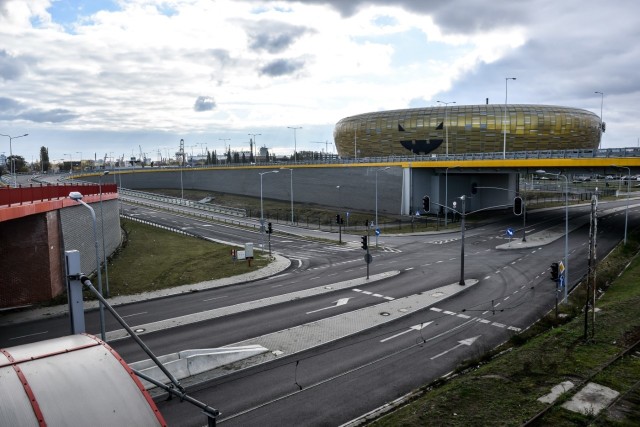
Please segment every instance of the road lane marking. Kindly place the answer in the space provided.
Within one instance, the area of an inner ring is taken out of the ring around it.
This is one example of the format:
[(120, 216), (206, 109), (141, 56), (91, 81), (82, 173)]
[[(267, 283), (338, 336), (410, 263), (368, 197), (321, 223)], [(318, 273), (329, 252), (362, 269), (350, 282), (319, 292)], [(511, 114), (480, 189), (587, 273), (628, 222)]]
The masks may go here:
[(418, 331), (422, 329), (432, 323), (432, 321), (431, 321), (417, 325), (412, 326), (407, 330), (403, 331), (380, 341), (381, 343), (385, 342), (413, 331)]
[(38, 335), (40, 335), (48, 333), (48, 331), (42, 331), (44, 332), (39, 332), (26, 335), (15, 337), (10, 338), (9, 340), (15, 340), (23, 338), (30, 337)]
[(147, 312), (138, 312), (140, 313), (136, 313), (127, 315), (123, 315), (121, 316), (122, 318), (131, 317), (144, 314), (147, 314)]

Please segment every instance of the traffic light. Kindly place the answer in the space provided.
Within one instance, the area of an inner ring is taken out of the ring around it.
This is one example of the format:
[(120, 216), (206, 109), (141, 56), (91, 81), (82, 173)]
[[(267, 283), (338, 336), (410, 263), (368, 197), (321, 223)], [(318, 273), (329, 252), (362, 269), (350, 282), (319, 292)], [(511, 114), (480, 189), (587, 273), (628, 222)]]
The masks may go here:
[(270, 221), (268, 224), (268, 234), (272, 234), (273, 230), (272, 228), (272, 224)]
[(430, 197), (426, 195), (423, 198), (423, 210), (428, 213), (429, 211), (430, 213)]
[(516, 216), (518, 216), (522, 215), (523, 211), (523, 202), (522, 197), (518, 196), (514, 198), (513, 211)]
[(362, 249), (367, 250), (368, 246), (368, 235), (367, 237), (366, 235), (361, 237), (362, 243)]
[(559, 264), (556, 262), (555, 262), (551, 264), (551, 280), (556, 281), (558, 280), (559, 276)]
[(367, 220), (364, 221), (364, 225), (367, 229), (369, 226), (369, 221)]
[(336, 224), (341, 224), (341, 216), (338, 214), (336, 214)]
[(471, 189), (471, 193), (473, 194), (477, 194), (477, 187), (478, 187), (477, 183), (472, 183)]

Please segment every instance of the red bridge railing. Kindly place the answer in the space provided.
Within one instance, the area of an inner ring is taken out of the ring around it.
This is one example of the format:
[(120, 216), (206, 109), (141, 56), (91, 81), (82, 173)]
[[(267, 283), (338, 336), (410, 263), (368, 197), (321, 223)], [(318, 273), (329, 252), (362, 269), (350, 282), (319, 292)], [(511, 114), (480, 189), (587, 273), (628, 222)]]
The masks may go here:
[[(28, 186), (19, 186), (18, 188), (0, 187), (0, 207), (5, 206), (20, 205), (28, 203), (47, 201), (68, 197), (70, 192), (75, 191), (80, 192), (83, 196), (90, 195), (100, 195), (100, 185), (96, 184), (76, 184), (34, 185), (32, 184)], [(117, 184), (104, 184), (101, 186), (102, 194), (117, 192)]]

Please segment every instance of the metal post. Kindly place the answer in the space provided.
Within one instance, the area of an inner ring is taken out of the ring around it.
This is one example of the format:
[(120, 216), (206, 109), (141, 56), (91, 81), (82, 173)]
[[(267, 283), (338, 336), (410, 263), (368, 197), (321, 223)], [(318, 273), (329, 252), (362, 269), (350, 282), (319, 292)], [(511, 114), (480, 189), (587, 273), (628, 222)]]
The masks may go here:
[(260, 224), (261, 242), (261, 246), (263, 250), (264, 248), (264, 221), (263, 198), (263, 180), (262, 178), (264, 174), (274, 173), (278, 173), (280, 171), (276, 170), (272, 170), (274, 171), (271, 171), (259, 173), (260, 177)]
[(85, 324), (82, 289), (82, 284), (80, 281), (81, 270), (80, 253), (76, 250), (65, 251), (68, 298), (70, 323), (71, 335), (83, 333), (86, 331)]
[(448, 158), (448, 123), (447, 116), (448, 108), (448, 104), (454, 104), (457, 102), (453, 101), (449, 102), (437, 101), (437, 103), (441, 103), (445, 105), (445, 117), (443, 127), (444, 125), (445, 131), (445, 139), (446, 155)]
[(506, 159), (506, 126), (507, 104), (507, 100), (508, 80), (516, 80), (516, 78), (512, 77), (509, 77), (505, 78), (505, 103), (503, 119), (503, 132), (504, 136), (503, 149), (503, 159)]
[(375, 216), (376, 238), (376, 248), (378, 248), (378, 235), (377, 230), (379, 229), (378, 216), (378, 172), (391, 168), (389, 167), (384, 167), (386, 168), (377, 169), (375, 173)]
[(613, 167), (619, 168), (628, 170), (627, 171), (627, 186), (626, 203), (625, 220), (624, 243), (625, 247), (627, 243), (627, 238), (628, 216), (629, 207), (630, 177), (630, 168), (628, 167), (623, 166), (611, 165)]
[[(82, 200), (81, 201), (82, 195), (77, 192), (70, 193), (70, 197), (83, 205), (90, 211), (92, 217), (95, 246), (96, 266), (98, 278), (98, 289), (101, 297), (103, 296), (102, 289), (102, 282), (98, 244), (98, 237), (97, 232), (96, 217), (94, 209)], [(103, 341), (106, 341), (104, 306), (102, 299), (100, 299), (99, 310), (101, 337)]]
[(301, 129), (303, 127), (288, 127), (289, 129), (293, 129), (294, 131), (294, 163), (297, 163), (297, 148), (296, 131), (297, 129)]
[(444, 202), (445, 210), (445, 220), (444, 224), (446, 229), (447, 223), (449, 209), (448, 204), (448, 169), (451, 169), (460, 168), (460, 165), (458, 165), (451, 167), (447, 167), (445, 170), (445, 204)]
[(464, 248), (465, 226), (465, 221), (466, 213), (465, 202), (466, 198), (464, 194), (460, 197), (461, 201), (461, 267), (460, 280), (459, 285), (463, 286), (465, 285), (464, 276), (464, 255), (465, 253)]

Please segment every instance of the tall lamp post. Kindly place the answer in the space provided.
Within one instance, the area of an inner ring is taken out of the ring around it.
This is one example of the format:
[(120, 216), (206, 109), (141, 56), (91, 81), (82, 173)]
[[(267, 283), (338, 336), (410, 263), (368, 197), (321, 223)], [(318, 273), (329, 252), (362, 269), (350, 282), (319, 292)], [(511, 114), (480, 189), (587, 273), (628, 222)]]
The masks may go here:
[[(596, 91), (593, 93), (598, 94), (602, 95), (601, 96), (601, 100), (600, 117), (600, 131), (602, 134), (603, 128), (603, 103), (604, 93), (600, 91)], [(599, 145), (598, 147), (600, 150), (601, 139), (600, 137)]]
[(543, 170), (539, 170), (535, 172), (538, 174), (555, 176), (557, 180), (561, 176), (565, 181), (565, 237), (564, 260), (564, 265), (565, 269), (564, 274), (564, 293), (563, 302), (567, 303), (569, 280), (568, 243), (569, 232), (568, 231), (568, 177), (559, 173), (555, 174), (546, 172)]
[(508, 86), (507, 84), (509, 80), (516, 80), (516, 78), (514, 77), (509, 77), (505, 78), (505, 103), (503, 119), (503, 132), (504, 136), (503, 149), (503, 159), (506, 159), (506, 124), (507, 106), (507, 102)]
[(376, 235), (376, 249), (378, 246), (378, 237), (379, 233), (378, 232), (379, 228), (378, 221), (378, 172), (386, 170), (390, 168), (391, 167), (383, 167), (385, 168), (377, 169), (375, 172), (375, 218), (376, 230), (374, 230)]
[(446, 154), (448, 157), (448, 125), (447, 116), (448, 108), (448, 104), (454, 104), (457, 102), (453, 101), (448, 102), (440, 101), (435, 101), (438, 103), (444, 104), (445, 106), (445, 117), (444, 121), (445, 133), (445, 138)]
[(180, 171), (181, 194), (181, 199), (184, 199), (183, 177), (184, 159), (185, 159), (184, 150), (184, 139), (180, 139), (180, 154), (181, 158)]
[(253, 137), (253, 145), (252, 152), (251, 154), (254, 159), (254, 163), (255, 162), (255, 158), (254, 151), (257, 151), (256, 138), (256, 136), (261, 136), (261, 134), (255, 134), (249, 133), (248, 135)]
[(259, 173), (260, 177), (260, 230), (262, 242), (262, 247), (264, 250), (264, 221), (263, 198), (263, 175), (271, 173), (277, 173), (280, 171), (276, 170), (271, 171)]
[[(98, 239), (96, 221), (96, 217), (94, 209), (82, 200), (83, 196), (80, 192), (71, 192), (68, 197), (80, 203), (90, 211), (93, 222), (93, 228), (95, 244), (96, 267), (98, 276), (98, 289), (101, 296), (103, 295), (99, 253), (98, 246)], [(102, 340), (106, 341), (104, 310), (104, 306), (100, 300), (99, 305), (99, 311), (101, 335)]]
[(294, 133), (294, 163), (297, 163), (297, 148), (296, 133), (297, 129), (302, 129), (302, 127), (288, 127), (289, 129), (293, 129)]
[(10, 146), (10, 156), (11, 160), (10, 167), (10, 172), (13, 177), (14, 185), (15, 188), (17, 185), (17, 181), (15, 171), (15, 159), (13, 158), (12, 149), (12, 140), (28, 136), (28, 134), (25, 134), (14, 137), (4, 134), (0, 134), (0, 136), (4, 136), (9, 138)]
[(76, 152), (76, 154), (80, 154), (80, 172), (81, 174), (83, 170), (82, 167), (82, 152)]
[(291, 206), (291, 224), (293, 227), (294, 223), (294, 219), (293, 198), (293, 169), (291, 168), (281, 168), (281, 170), (289, 170), (290, 172), (290, 186)]
[(451, 169), (460, 168), (460, 165), (458, 165), (451, 167), (447, 167), (445, 170), (445, 202), (444, 204), (446, 208), (445, 211), (445, 227), (446, 229), (449, 209), (448, 204), (448, 170)]
[(629, 196), (630, 188), (629, 190), (630, 178), (630, 169), (629, 167), (614, 165), (610, 165), (613, 167), (623, 169), (627, 169), (627, 191), (626, 198), (627, 204), (626, 202), (625, 221), (624, 243), (625, 247), (627, 243), (627, 232), (628, 220), (629, 200)]

